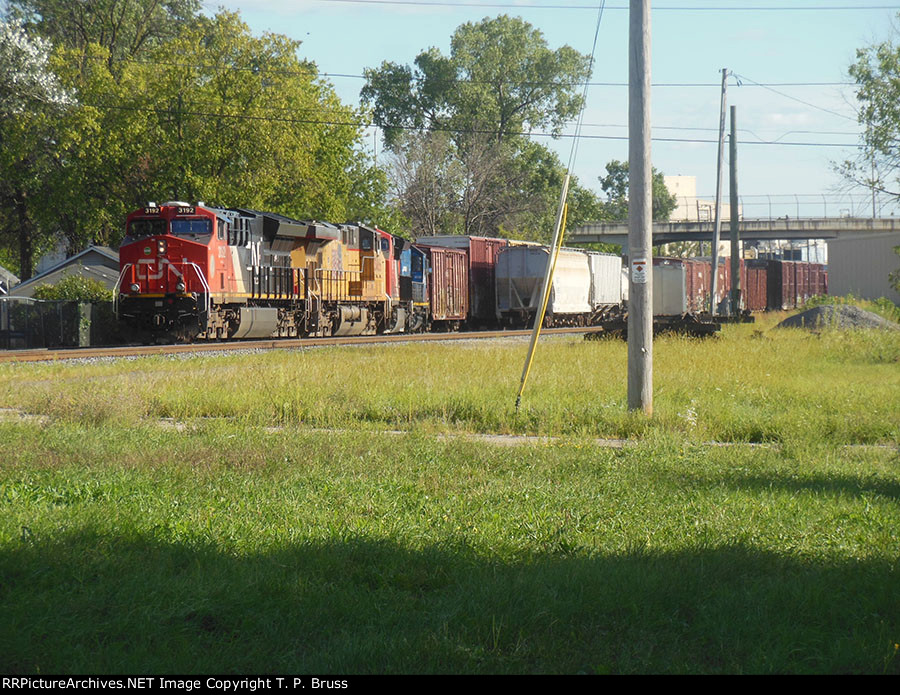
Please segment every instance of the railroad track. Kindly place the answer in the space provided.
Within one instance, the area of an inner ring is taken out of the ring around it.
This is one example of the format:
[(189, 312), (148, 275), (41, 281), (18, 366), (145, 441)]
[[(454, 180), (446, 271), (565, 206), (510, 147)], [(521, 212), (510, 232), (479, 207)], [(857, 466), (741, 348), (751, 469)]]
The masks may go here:
[[(418, 342), (529, 336), (531, 330), (503, 330), (456, 333), (433, 333), (294, 339), (275, 339), (160, 345), (137, 345), (106, 347), (14, 350), (0, 351), (0, 362), (29, 362), (106, 357), (127, 357), (151, 355), (205, 352), (224, 352), (250, 349), (255, 350), (290, 349), (303, 347), (349, 345), (401, 342)], [(542, 329), (542, 335), (579, 334), (603, 332), (602, 327)]]

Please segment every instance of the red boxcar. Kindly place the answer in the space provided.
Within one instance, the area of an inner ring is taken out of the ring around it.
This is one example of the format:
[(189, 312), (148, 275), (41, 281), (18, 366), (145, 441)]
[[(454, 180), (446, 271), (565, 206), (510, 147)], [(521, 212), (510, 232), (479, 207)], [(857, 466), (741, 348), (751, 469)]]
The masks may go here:
[(419, 246), (435, 246), (462, 249), (468, 251), (469, 312), (467, 321), (472, 325), (494, 325), (496, 321), (496, 304), (495, 271), (496, 259), (500, 250), (509, 244), (506, 239), (453, 235), (442, 235), (444, 236), (421, 237), (415, 241)]
[(429, 296), (432, 321), (464, 321), (468, 313), (468, 258), (465, 250), (437, 247), (422, 247), (427, 255), (431, 271), (429, 277)]
[(745, 264), (745, 281), (742, 288), (742, 295), (745, 307), (751, 311), (765, 311), (768, 305), (767, 282), (767, 274), (768, 262), (764, 260), (748, 260)]

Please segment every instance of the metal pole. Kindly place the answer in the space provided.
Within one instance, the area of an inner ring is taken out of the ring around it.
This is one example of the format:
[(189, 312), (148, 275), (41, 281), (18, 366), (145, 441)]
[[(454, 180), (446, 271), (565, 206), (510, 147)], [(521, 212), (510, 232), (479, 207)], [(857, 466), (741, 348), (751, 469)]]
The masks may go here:
[(875, 219), (876, 217), (876, 193), (875, 188), (876, 184), (875, 179), (875, 169), (874, 150), (871, 162), (872, 174), (872, 218)]
[(629, 254), (628, 361), (627, 398), (629, 410), (642, 410), (647, 416), (652, 415), (652, 357), (653, 327), (652, 286), (652, 210), (650, 136), (650, 75), (650, 0), (630, 0), (629, 67)]
[(739, 227), (740, 220), (739, 211), (737, 171), (736, 112), (736, 105), (731, 105), (730, 110), (730, 225), (731, 259), (730, 267), (731, 273), (731, 315), (736, 316), (740, 313), (741, 292), (740, 261), (742, 254)]
[(717, 279), (718, 273), (718, 246), (720, 237), (722, 185), (724, 152), (725, 122), (726, 92), (728, 70), (723, 68), (720, 107), (719, 144), (718, 154), (714, 228), (712, 246), (712, 272), (711, 283), (710, 312), (714, 317), (716, 314)]

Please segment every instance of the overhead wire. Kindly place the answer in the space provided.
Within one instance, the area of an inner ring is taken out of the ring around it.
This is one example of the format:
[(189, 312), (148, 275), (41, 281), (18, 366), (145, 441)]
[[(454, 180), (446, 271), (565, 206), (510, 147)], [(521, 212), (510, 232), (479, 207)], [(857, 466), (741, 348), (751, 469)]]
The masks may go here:
[[(543, 4), (489, 3), (442, 0), (429, 1), (425, 0), (318, 0), (323, 3), (346, 4), (394, 5), (402, 6), (433, 7), (464, 7), (491, 9), (515, 9), (520, 11), (529, 9), (570, 10), (582, 11), (595, 9), (594, 5)], [(789, 11), (849, 11), (872, 10), (889, 10), (900, 9), (900, 5), (782, 5), (750, 5), (730, 6), (726, 5), (706, 6), (687, 5), (671, 6), (653, 6), (652, 11), (702, 12)], [(627, 5), (610, 5), (607, 9), (616, 11), (629, 9)]]
[[(241, 120), (264, 121), (291, 124), (302, 124), (366, 128), (375, 127), (405, 130), (419, 130), (419, 127), (400, 124), (385, 124), (380, 126), (370, 121), (279, 117), (268, 115), (244, 114), (232, 114), (191, 109), (156, 108), (143, 106), (126, 106), (118, 104), (85, 103), (92, 108), (153, 113), (161, 115), (178, 115)], [(507, 134), (518, 136), (543, 137), (555, 139), (574, 139), (628, 141), (628, 136), (579, 134), (571, 133), (553, 133), (530, 131), (515, 131)], [(793, 141), (771, 140), (773, 141), (744, 141), (743, 145), (760, 145), (810, 147), (857, 147), (856, 143), (803, 142)], [(718, 144), (717, 139), (653, 137), (654, 142), (697, 144)], [(498, 131), (491, 129), (465, 129), (435, 126), (429, 129), (440, 132), (496, 135)]]
[[(327, 78), (369, 79), (365, 74), (344, 73), (321, 71), (315, 64), (297, 69), (255, 66), (227, 65), (216, 63), (197, 63), (129, 58), (120, 58), (115, 62), (127, 62), (142, 65), (247, 72), (259, 74), (310, 75), (316, 77)], [(759, 82), (740, 76), (756, 87), (766, 88), (785, 87), (808, 87), (853, 86), (855, 82), (845, 81)], [(502, 84), (520, 84), (524, 86), (579, 86), (628, 88), (628, 82), (552, 82), (541, 81), (533, 82), (503, 81)], [(655, 82), (650, 85), (654, 88), (721, 88), (721, 82)], [(69, 57), (107, 62), (107, 56), (87, 56), (78, 51), (68, 50)], [(498, 84), (498, 81), (476, 80), (468, 78), (457, 78), (455, 82), (465, 84)]]

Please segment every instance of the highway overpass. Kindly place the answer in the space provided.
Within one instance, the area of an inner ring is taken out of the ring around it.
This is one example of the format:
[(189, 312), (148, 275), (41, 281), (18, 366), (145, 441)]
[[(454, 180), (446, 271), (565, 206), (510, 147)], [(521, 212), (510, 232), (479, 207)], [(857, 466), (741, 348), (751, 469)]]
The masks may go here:
[[(834, 218), (807, 218), (745, 219), (740, 222), (740, 237), (742, 241), (828, 239), (846, 238), (858, 235), (900, 232), (900, 218), (861, 218), (838, 217)], [(685, 241), (699, 241), (712, 242), (714, 222), (702, 222), (660, 222), (652, 224), (653, 245)], [(627, 245), (628, 223), (590, 223), (574, 228), (567, 234), (566, 243), (572, 245), (602, 242)], [(723, 220), (720, 226), (720, 241), (727, 241), (730, 234), (730, 220)]]

